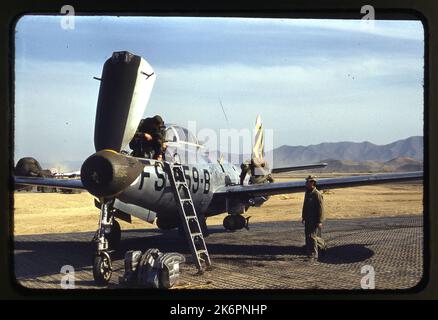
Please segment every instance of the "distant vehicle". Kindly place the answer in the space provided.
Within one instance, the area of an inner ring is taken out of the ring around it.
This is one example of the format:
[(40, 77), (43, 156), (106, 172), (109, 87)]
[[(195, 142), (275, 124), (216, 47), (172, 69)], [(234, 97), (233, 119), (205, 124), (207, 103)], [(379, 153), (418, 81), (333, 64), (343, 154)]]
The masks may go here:
[(77, 171), (66, 172), (60, 173), (56, 173), (55, 172), (54, 177), (61, 178), (80, 178), (80, 172), (79, 170)]
[[(55, 178), (62, 179), (80, 179), (80, 172), (79, 170), (77, 171), (65, 172), (59, 173), (55, 173), (54, 176)], [(82, 191), (78, 189), (63, 188), (59, 188), (58, 190), (60, 193), (67, 194), (72, 194), (79, 193)]]
[[(14, 174), (17, 176), (32, 177), (36, 177), (51, 178), (54, 176), (50, 170), (46, 169), (43, 170), (41, 166), (37, 160), (31, 157), (26, 157), (20, 159), (17, 163), (16, 167), (14, 169)], [(41, 192), (56, 192), (56, 187), (37, 186), (36, 191)], [(31, 185), (30, 189), (28, 185), (17, 185), (16, 188), (20, 190), (25, 190), (29, 191), (33, 189)]]

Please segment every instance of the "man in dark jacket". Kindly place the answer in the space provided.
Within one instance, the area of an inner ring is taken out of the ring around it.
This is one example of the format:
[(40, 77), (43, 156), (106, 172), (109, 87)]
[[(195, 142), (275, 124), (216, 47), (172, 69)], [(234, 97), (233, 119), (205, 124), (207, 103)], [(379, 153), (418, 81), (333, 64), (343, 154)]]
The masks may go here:
[(313, 260), (318, 258), (318, 249), (324, 251), (326, 250), (326, 246), (325, 242), (321, 237), (322, 224), (324, 220), (324, 208), (323, 197), (316, 187), (316, 180), (310, 175), (306, 180), (306, 191), (303, 205), (302, 216), (302, 221), (305, 225), (305, 235), (306, 251), (309, 258)]
[(152, 158), (158, 160), (162, 160), (164, 151), (166, 146), (165, 143), (165, 129), (164, 122), (160, 116), (158, 115), (151, 118), (146, 118), (141, 120), (136, 132), (134, 136), (129, 145), (133, 151), (132, 155), (138, 157)]

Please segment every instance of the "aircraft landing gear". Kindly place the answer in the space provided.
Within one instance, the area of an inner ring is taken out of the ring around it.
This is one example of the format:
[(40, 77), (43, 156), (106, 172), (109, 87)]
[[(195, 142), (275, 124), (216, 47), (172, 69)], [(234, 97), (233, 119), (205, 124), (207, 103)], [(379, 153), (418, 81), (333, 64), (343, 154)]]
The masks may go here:
[(120, 225), (115, 221), (111, 211), (112, 201), (106, 201), (108, 202), (101, 201), (101, 210), (99, 223), (99, 227), (95, 236), (93, 239), (96, 245), (96, 251), (93, 257), (93, 276), (97, 285), (104, 286), (108, 284), (111, 278), (112, 272), (112, 264), (110, 256), (108, 252), (110, 240), (111, 239), (113, 246), (120, 238)]
[(239, 214), (234, 214), (236, 215), (229, 215), (223, 219), (223, 225), (226, 230), (232, 231), (239, 230), (244, 228), (249, 229), (248, 225), (250, 216), (246, 218)]
[(111, 259), (109, 255), (106, 251), (103, 251), (98, 254), (95, 255), (93, 263), (93, 276), (96, 284), (100, 286), (106, 286), (109, 282), (111, 278), (112, 274), (112, 266)]
[(105, 229), (105, 233), (108, 243), (109, 250), (110, 249), (116, 249), (119, 247), (121, 239), (121, 228), (119, 222), (113, 218), (112, 219), (112, 226), (108, 229), (108, 233)]

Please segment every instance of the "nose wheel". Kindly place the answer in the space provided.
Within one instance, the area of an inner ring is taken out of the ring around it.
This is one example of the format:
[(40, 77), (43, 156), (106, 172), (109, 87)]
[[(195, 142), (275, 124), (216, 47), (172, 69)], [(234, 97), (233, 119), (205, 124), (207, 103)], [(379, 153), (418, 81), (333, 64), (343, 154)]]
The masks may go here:
[(93, 276), (96, 284), (100, 286), (106, 286), (109, 282), (111, 278), (112, 274), (112, 264), (111, 259), (108, 253), (104, 251), (95, 255), (93, 263)]
[(98, 230), (94, 238), (95, 250), (93, 257), (93, 275), (95, 283), (99, 286), (106, 286), (110, 281), (112, 274), (112, 263), (111, 258), (108, 252), (110, 246), (113, 248), (120, 242), (120, 236), (121, 232), (119, 223), (114, 218), (112, 214), (112, 201), (106, 201), (108, 202), (101, 201), (101, 210)]

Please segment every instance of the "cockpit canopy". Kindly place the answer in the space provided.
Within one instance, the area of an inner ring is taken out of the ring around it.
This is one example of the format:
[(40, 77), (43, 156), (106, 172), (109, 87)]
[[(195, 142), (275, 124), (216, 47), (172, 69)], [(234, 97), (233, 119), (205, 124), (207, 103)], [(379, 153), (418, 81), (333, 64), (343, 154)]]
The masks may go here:
[(174, 143), (185, 144), (199, 147), (203, 147), (202, 146), (198, 141), (195, 135), (193, 134), (185, 128), (180, 126), (171, 124), (172, 125), (167, 125), (165, 138), (168, 143)]

